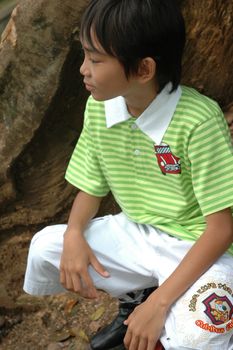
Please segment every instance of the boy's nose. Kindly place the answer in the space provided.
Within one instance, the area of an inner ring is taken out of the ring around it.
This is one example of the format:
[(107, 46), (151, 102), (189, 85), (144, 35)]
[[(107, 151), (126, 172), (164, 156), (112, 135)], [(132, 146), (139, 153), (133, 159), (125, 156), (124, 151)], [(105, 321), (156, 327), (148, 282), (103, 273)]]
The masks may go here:
[(87, 65), (86, 59), (85, 58), (81, 66), (80, 67), (80, 73), (84, 76), (88, 76), (90, 75)]
[(82, 64), (80, 67), (80, 72), (83, 76), (84, 74), (84, 60)]

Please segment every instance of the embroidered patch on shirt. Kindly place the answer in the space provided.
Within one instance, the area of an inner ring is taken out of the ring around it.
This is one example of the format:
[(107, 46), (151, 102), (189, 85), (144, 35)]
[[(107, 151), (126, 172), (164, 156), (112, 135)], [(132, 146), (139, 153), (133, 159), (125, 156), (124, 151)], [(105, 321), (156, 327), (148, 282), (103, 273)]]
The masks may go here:
[(155, 152), (158, 164), (161, 170), (161, 171), (164, 175), (169, 174), (180, 174), (181, 172), (181, 165), (180, 158), (174, 155), (171, 150), (169, 145), (165, 144), (162, 144), (158, 146), (154, 145)]

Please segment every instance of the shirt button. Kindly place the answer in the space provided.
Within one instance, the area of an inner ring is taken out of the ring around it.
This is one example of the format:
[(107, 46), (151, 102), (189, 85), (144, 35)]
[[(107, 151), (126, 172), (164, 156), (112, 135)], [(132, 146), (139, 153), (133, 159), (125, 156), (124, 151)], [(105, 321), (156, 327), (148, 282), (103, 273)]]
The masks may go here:
[(140, 155), (140, 150), (136, 149), (134, 152), (134, 153), (136, 156)]
[(132, 131), (133, 130), (136, 130), (138, 128), (137, 124), (133, 123), (131, 126)]

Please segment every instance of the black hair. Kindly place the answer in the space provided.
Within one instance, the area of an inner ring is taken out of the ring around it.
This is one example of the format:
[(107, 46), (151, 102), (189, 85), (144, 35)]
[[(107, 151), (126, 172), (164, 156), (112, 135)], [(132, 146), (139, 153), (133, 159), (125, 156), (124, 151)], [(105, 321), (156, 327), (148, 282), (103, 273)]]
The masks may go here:
[(91, 0), (84, 13), (82, 18), (80, 32), (80, 38), (93, 48), (93, 33), (100, 44), (106, 53), (115, 57), (122, 63), (127, 77), (131, 74), (137, 73), (140, 61), (146, 57), (152, 57), (156, 62), (156, 77), (160, 92), (168, 82), (172, 83), (172, 92), (176, 89), (180, 82), (181, 76), (182, 57), (185, 43), (185, 26), (182, 14), (176, 0)]

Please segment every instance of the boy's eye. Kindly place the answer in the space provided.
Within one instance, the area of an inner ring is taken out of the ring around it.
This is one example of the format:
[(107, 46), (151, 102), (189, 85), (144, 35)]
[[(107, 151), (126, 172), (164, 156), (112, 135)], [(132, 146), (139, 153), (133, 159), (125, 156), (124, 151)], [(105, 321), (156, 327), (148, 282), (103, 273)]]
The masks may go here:
[(88, 58), (90, 59), (91, 63), (96, 64), (100, 62), (98, 59), (94, 58), (90, 58), (92, 57)]

